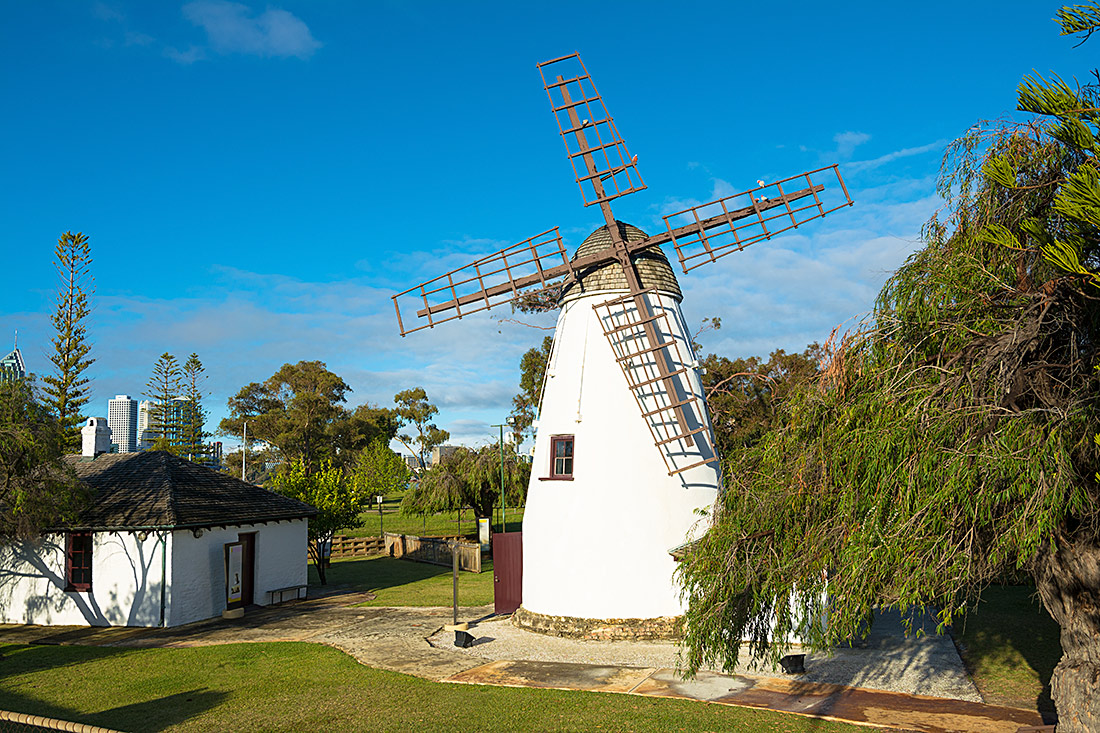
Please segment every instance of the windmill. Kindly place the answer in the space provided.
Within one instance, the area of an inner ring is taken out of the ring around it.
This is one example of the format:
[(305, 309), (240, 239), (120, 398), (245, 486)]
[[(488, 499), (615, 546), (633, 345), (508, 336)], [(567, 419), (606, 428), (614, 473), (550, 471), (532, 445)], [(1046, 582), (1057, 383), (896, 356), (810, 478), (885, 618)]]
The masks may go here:
[(646, 188), (631, 156), (578, 54), (537, 64), (585, 206), (599, 206), (605, 222), (570, 256), (556, 227), (392, 296), (402, 336), (522, 298), (557, 296), (560, 311), (540, 407), (532, 473), (524, 519), (522, 604), (516, 622), (555, 634), (661, 636), (671, 632), (682, 609), (669, 550), (698, 533), (700, 516), (712, 505), (719, 487), (718, 460), (691, 338), (679, 306), (682, 294), (661, 245), (672, 243), (684, 273), (853, 204), (836, 165), (816, 169), (664, 216), (665, 230), (652, 235), (614, 218), (611, 201)]

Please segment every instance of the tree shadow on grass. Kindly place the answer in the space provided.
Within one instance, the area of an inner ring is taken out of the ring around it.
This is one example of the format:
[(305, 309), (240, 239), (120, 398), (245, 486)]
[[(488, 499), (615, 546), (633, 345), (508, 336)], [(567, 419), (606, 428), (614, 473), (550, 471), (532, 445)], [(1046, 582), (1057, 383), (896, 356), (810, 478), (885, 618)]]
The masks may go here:
[[(983, 591), (980, 602), (954, 630), (964, 662), (988, 702), (1017, 707), (1033, 705), (1047, 723), (1056, 722), (1055, 708), (1051, 696), (1051, 675), (1062, 654), (1059, 627), (1042, 607), (1032, 586), (992, 586)], [(1036, 693), (1034, 678), (1042, 688)]]
[(155, 733), (171, 728), (221, 705), (228, 697), (228, 693), (201, 688), (91, 713), (85, 713), (30, 697), (4, 691), (0, 707), (11, 712), (15, 712), (133, 733)]
[[(185, 691), (95, 712), (85, 712), (37, 698), (28, 693), (34, 687), (22, 686), (19, 690), (0, 687), (0, 708), (9, 711), (110, 728), (134, 733), (162, 731), (215, 708), (228, 699), (228, 693), (201, 688)], [(34, 645), (4, 645), (1, 649), (0, 672), (4, 678), (44, 671), (71, 668), (73, 677), (78, 678), (87, 671), (81, 669), (82, 664), (113, 656), (112, 663), (126, 665), (125, 657), (136, 651), (90, 647)]]

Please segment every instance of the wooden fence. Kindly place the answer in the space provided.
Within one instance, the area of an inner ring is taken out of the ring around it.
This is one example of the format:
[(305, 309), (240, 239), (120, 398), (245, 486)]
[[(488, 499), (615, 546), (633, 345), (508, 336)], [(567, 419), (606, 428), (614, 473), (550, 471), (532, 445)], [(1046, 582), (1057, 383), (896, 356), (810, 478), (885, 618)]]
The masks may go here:
[(481, 573), (481, 548), (478, 542), (457, 541), (453, 538), (439, 537), (421, 537), (385, 532), (385, 553), (392, 557), (452, 567), (452, 546), (457, 548), (460, 570)]
[(382, 553), (385, 548), (382, 538), (374, 536), (360, 537), (336, 536), (332, 540), (331, 557), (335, 558), (358, 557)]

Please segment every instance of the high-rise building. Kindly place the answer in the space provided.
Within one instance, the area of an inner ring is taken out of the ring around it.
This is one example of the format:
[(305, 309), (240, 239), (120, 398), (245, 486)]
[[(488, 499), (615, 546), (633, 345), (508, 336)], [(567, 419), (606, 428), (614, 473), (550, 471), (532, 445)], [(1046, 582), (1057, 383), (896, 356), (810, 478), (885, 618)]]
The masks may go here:
[(137, 445), (139, 450), (144, 450), (150, 447), (155, 437), (150, 431), (152, 418), (153, 402), (149, 400), (143, 400), (139, 402), (138, 411)]
[(108, 422), (114, 443), (118, 446), (118, 453), (129, 453), (138, 451), (138, 402), (127, 395), (118, 395), (109, 401)]
[(26, 367), (19, 349), (17, 347), (0, 361), (0, 383), (12, 381), (26, 377)]

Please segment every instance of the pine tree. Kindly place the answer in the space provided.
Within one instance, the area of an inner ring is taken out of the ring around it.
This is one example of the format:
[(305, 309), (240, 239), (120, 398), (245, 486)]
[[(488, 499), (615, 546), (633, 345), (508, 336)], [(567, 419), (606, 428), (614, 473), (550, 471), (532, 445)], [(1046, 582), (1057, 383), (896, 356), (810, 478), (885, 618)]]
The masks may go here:
[(89, 401), (89, 379), (81, 376), (94, 361), (89, 355), (91, 345), (87, 339), (85, 322), (89, 314), (88, 297), (93, 292), (90, 270), (91, 261), (88, 239), (84, 234), (67, 231), (59, 238), (55, 251), (56, 261), (55, 265), (60, 279), (56, 310), (52, 317), (56, 334), (52, 340), (54, 352), (50, 357), (53, 367), (53, 373), (43, 378), (47, 409), (56, 417), (64, 432), (65, 449), (70, 450), (80, 448), (80, 428), (83, 421), (82, 409)]
[(165, 351), (154, 365), (153, 373), (147, 383), (147, 391), (143, 394), (152, 401), (149, 432), (153, 439), (152, 450), (168, 450), (178, 454), (181, 443), (180, 435), (181, 427), (180, 410), (176, 409), (175, 399), (179, 396), (181, 388), (181, 372), (177, 359), (171, 354)]
[(206, 413), (202, 405), (203, 392), (202, 385), (206, 378), (205, 369), (196, 353), (192, 353), (182, 367), (182, 378), (184, 393), (187, 400), (183, 407), (181, 434), (180, 455), (184, 455), (193, 460), (199, 460), (207, 453), (204, 441), (209, 435), (204, 429)]

